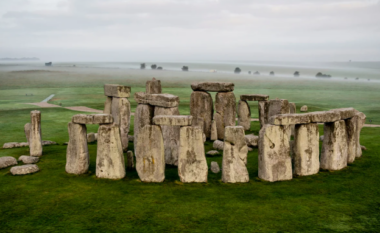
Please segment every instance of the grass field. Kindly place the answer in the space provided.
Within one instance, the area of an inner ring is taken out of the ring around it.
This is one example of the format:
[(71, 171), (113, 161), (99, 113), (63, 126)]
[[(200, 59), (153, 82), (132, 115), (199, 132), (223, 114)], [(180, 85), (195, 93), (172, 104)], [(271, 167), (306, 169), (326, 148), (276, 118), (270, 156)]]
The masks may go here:
[[(290, 181), (272, 183), (260, 181), (257, 177), (257, 148), (248, 154), (248, 167), (250, 182), (246, 184), (225, 184), (221, 182), (221, 174), (209, 173), (207, 184), (181, 184), (176, 167), (167, 165), (165, 182), (160, 184), (140, 183), (136, 171), (128, 170), (126, 178), (117, 181), (97, 179), (95, 175), (96, 143), (88, 145), (91, 161), (89, 174), (78, 176), (65, 174), (66, 146), (62, 143), (68, 141), (67, 124), (76, 112), (62, 108), (39, 108), (25, 103), (39, 102), (51, 94), (56, 95), (49, 103), (71, 106), (86, 106), (102, 110), (105, 99), (102, 87), (103, 83), (118, 83), (132, 86), (132, 92), (144, 91), (145, 81), (153, 76), (161, 79), (165, 92), (181, 96), (180, 114), (189, 114), (190, 83), (197, 80), (229, 80), (236, 84), (235, 95), (255, 93), (268, 94), (273, 98), (284, 98), (300, 106), (306, 103), (311, 111), (352, 106), (365, 113), (373, 124), (380, 124), (379, 115), (380, 84), (375, 83), (306, 78), (302, 79), (273, 77), (191, 72), (187, 73), (171, 71), (141, 71), (137, 70), (53, 67), (48, 70), (30, 71), (33, 67), (1, 65), (0, 70), (0, 145), (6, 142), (26, 141), (23, 129), (24, 124), (30, 121), (30, 110), (37, 109), (42, 112), (42, 129), (43, 139), (56, 141), (61, 145), (45, 146), (43, 156), (38, 164), (41, 171), (32, 175), (15, 177), (10, 174), (9, 168), (0, 170), (0, 228), (3, 232), (189, 232), (378, 232), (380, 228), (380, 189), (378, 179), (380, 175), (380, 147), (378, 141), (380, 128), (366, 128), (362, 130), (361, 143), (369, 149), (353, 164), (339, 172), (322, 172), (313, 176), (296, 178)], [(29, 153), (28, 148), (0, 149), (0, 156), (11, 156), (18, 157)], [(207, 158), (207, 162), (216, 161), (221, 165), (222, 155)], [(252, 122), (253, 133), (258, 134), (259, 126), (257, 122)], [(88, 132), (97, 132), (97, 126), (88, 124)], [(206, 141), (206, 152), (212, 148), (212, 141)], [(133, 112), (137, 104), (130, 98)], [(253, 117), (257, 117), (257, 112), (253, 110)], [(319, 132), (323, 136), (323, 126)], [(131, 131), (133, 135), (133, 116)], [(253, 102), (252, 108), (258, 108)], [(131, 142), (129, 148), (134, 148)]]

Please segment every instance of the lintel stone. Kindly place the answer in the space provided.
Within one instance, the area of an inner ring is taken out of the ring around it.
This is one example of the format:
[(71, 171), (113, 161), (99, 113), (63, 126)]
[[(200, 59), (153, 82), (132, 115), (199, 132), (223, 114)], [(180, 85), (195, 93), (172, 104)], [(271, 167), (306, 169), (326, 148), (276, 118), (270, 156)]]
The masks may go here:
[(105, 96), (120, 97), (126, 97), (126, 98), (130, 97), (131, 87), (127, 86), (120, 85), (116, 84), (105, 84), (104, 87), (104, 92)]
[(158, 115), (153, 118), (153, 124), (158, 125), (162, 125), (181, 126), (188, 126), (192, 125), (192, 116), (182, 115)]

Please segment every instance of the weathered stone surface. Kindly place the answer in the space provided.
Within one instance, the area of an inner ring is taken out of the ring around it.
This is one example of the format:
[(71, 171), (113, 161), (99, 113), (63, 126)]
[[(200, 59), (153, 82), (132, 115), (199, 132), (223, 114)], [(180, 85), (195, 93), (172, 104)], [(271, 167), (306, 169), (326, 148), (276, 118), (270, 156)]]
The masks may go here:
[[(296, 108), (296, 104), (291, 102), (289, 102), (289, 113), (292, 114), (296, 114), (297, 112)], [(291, 135), (294, 136), (295, 130), (295, 125), (291, 125)]]
[(30, 133), (29, 142), (30, 152), (30, 156), (35, 156), (37, 157), (42, 156), (43, 151), (42, 146), (41, 127), (41, 112), (39, 111), (32, 111), (31, 114), (31, 122)]
[(10, 171), (12, 175), (23, 175), (35, 173), (39, 171), (39, 167), (37, 165), (33, 164), (29, 164), (29, 165), (16, 166), (11, 168)]
[(347, 137), (347, 147), (348, 145), (347, 151), (348, 155), (347, 156), (347, 160), (348, 164), (349, 164), (353, 163), (356, 157), (360, 157), (362, 153), (360, 143), (360, 131), (362, 126), (361, 125), (362, 121), (358, 115), (356, 115), (353, 117), (345, 120)]
[(259, 101), (258, 104), (259, 116), (260, 128), (261, 128), (266, 124), (268, 123), (268, 113), (269, 101)]
[(245, 131), (246, 130), (249, 130), (251, 122), (250, 123), (251, 117), (251, 112), (250, 107), (246, 101), (242, 100), (241, 99), (238, 103), (238, 112), (237, 110), (238, 116), (238, 125), (243, 127)]
[(89, 166), (89, 156), (87, 142), (87, 130), (86, 125), (69, 122), (68, 125), (69, 139), (69, 143), (67, 147), (66, 160), (66, 172), (72, 174), (82, 174), (87, 173)]
[(339, 113), (340, 115), (340, 120), (344, 120), (352, 117), (358, 112), (353, 108), (341, 108), (337, 109), (333, 109), (329, 111), (334, 111)]
[(219, 139), (217, 137), (217, 131), (216, 122), (217, 121), (213, 120), (211, 126), (211, 133), (210, 140), (215, 140)]
[(18, 161), (21, 161), (25, 164), (34, 164), (38, 162), (39, 161), (39, 157), (36, 157), (23, 155), (19, 157)]
[(129, 142), (134, 142), (134, 135), (128, 135), (128, 138)]
[(321, 123), (334, 122), (340, 120), (340, 115), (338, 112), (334, 111), (319, 111), (315, 112), (312, 112), (307, 114), (310, 118), (310, 122), (315, 123)]
[(29, 143), (27, 142), (22, 142), (18, 144), (20, 148), (21, 147), (29, 147)]
[[(166, 164), (175, 165), (179, 164), (178, 163), (180, 134), (180, 126), (179, 126), (162, 125), (161, 128), (163, 136), (165, 155), (165, 160)], [(155, 107), (154, 114), (156, 116), (168, 116), (179, 115), (179, 112), (178, 107), (171, 108)]]
[(319, 139), (319, 140), (323, 142), (324, 138), (324, 135), (321, 135)]
[(179, 104), (179, 98), (180, 97), (169, 94), (149, 94), (142, 92), (135, 92), (134, 97), (135, 101), (140, 104), (149, 104), (155, 106), (171, 108), (172, 107), (177, 107)]
[(357, 134), (357, 141), (358, 145), (357, 146), (357, 150), (356, 157), (358, 158), (362, 156), (362, 146), (360, 146), (360, 137), (361, 131), (365, 123), (366, 119), (366, 115), (364, 113), (360, 112), (359, 112), (354, 115), (358, 117)]
[(324, 123), (324, 138), (320, 160), (321, 169), (330, 170), (341, 170), (347, 166), (347, 138), (345, 121), (341, 120), (342, 121), (338, 121), (331, 123)]
[(214, 173), (219, 173), (220, 172), (220, 168), (217, 162), (213, 161), (211, 163), (211, 171)]
[(214, 112), (213, 105), (213, 101), (211, 95), (207, 92), (199, 91), (195, 91), (191, 93), (190, 104), (190, 113), (193, 117), (192, 126), (198, 126), (202, 128), (204, 133), (205, 133), (207, 138), (211, 138), (211, 133), (212, 121)]
[(57, 145), (57, 143), (53, 141), (46, 140), (42, 140), (42, 144), (43, 146), (48, 145)]
[(217, 129), (218, 139), (224, 139), (224, 135), (225, 127), (230, 126), (235, 126), (236, 122), (236, 100), (235, 96), (233, 92), (219, 92), (216, 94), (216, 98), (215, 105), (216, 113), (214, 118), (216, 122)]
[(4, 143), (3, 145), (3, 149), (8, 149), (15, 148), (19, 147), (19, 143), (17, 142), (10, 142), (8, 143)]
[(161, 128), (155, 125), (147, 125), (142, 128), (140, 132), (136, 138), (135, 147), (136, 165), (136, 169), (140, 178), (144, 182), (163, 182), (165, 178), (165, 166), (164, 145)]
[(112, 114), (114, 121), (117, 125), (119, 125), (120, 130), (120, 134), (122, 145), (123, 151), (127, 151), (128, 145), (128, 135), (130, 127), (131, 110), (130, 103), (127, 98), (120, 98), (114, 97), (112, 101)]
[(289, 130), (289, 126), (278, 126), (266, 124), (260, 131), (259, 142), (258, 174), (261, 179), (272, 182), (276, 181), (287, 180), (292, 180), (292, 167), (290, 153), (290, 147), (289, 142), (290, 140), (288, 132)]
[(114, 97), (123, 97), (127, 98), (130, 97), (131, 87), (114, 84), (105, 84), (104, 87), (104, 92), (105, 96)]
[[(151, 106), (146, 104), (139, 104), (136, 108), (134, 118), (134, 138), (137, 138), (140, 131), (145, 125), (151, 125), (154, 112), (154, 107)], [(135, 153), (136, 155), (136, 151), (135, 149)]]
[(120, 135), (120, 130), (118, 124), (110, 124), (106, 125), (100, 125), (98, 129), (98, 142), (97, 147), (96, 170), (96, 175), (98, 178), (115, 179), (121, 179), (125, 177), (125, 164), (122, 146)]
[(249, 147), (248, 148), (248, 152), (254, 151), (253, 150), (253, 148)]
[(146, 82), (146, 93), (149, 94), (161, 94), (162, 92), (161, 82), (160, 80), (156, 80), (154, 77), (153, 79)]
[(96, 133), (88, 133), (87, 136), (87, 143), (92, 143), (96, 141), (95, 134)]
[(265, 101), (269, 100), (269, 96), (268, 95), (254, 94), (245, 94), (240, 96), (240, 100), (245, 101)]
[(254, 134), (247, 134), (249, 135), (245, 135), (245, 141), (247, 145), (248, 146), (252, 147), (256, 147), (258, 146), (259, 136), (255, 136)]
[(153, 119), (153, 124), (158, 125), (179, 126), (191, 126), (193, 117), (192, 116), (182, 115), (155, 115)]
[(93, 121), (92, 124), (111, 124), (115, 121), (114, 120), (111, 114), (93, 114), (92, 117), (93, 117)]
[(208, 168), (204, 150), (203, 137), (203, 133), (201, 128), (197, 127), (181, 127), (180, 132), (180, 143), (178, 163), (178, 172), (181, 182), (185, 183), (198, 182), (207, 182)]
[(366, 147), (361, 145), (361, 149), (365, 151), (368, 149)]
[(221, 154), (216, 150), (212, 150), (210, 151), (209, 151), (205, 154), (213, 156)]
[(4, 156), (6, 157), (0, 157), (0, 169), (1, 169), (11, 166), (16, 165), (18, 164), (16, 159), (14, 157), (8, 156)]
[(133, 169), (135, 168), (134, 161), (134, 156), (133, 151), (127, 151), (127, 169)]
[(26, 123), (24, 126), (24, 130), (27, 141), (29, 143), (30, 132), (31, 124), (30, 123)]
[(215, 140), (213, 143), (213, 148), (217, 150), (223, 150), (224, 148), (224, 142), (219, 140)]
[(276, 115), (269, 118), (268, 123), (274, 125), (289, 125), (302, 124), (306, 124), (310, 123), (310, 118), (308, 114), (278, 114), (280, 115)]
[(277, 99), (275, 100), (270, 100), (268, 104), (268, 114), (267, 119), (270, 119), (272, 116), (280, 114), (288, 114), (290, 113), (290, 109), (288, 100), (282, 99)]
[(232, 92), (234, 89), (234, 84), (230, 82), (197, 82), (199, 83), (195, 83), (191, 84), (191, 88), (195, 91), (201, 91), (220, 92)]
[(95, 136), (95, 140), (99, 139), (98, 138), (98, 134), (96, 133), (93, 135)]
[(72, 122), (78, 124), (93, 124), (93, 115), (79, 114), (77, 114), (72, 117)]
[(294, 174), (300, 176), (306, 176), (316, 174), (319, 172), (320, 165), (319, 158), (319, 131), (317, 123), (309, 123), (311, 124), (296, 125), (295, 127), (294, 148), (293, 146), (294, 154)]
[(107, 95), (105, 105), (104, 104), (104, 109), (103, 113), (106, 114), (112, 114), (112, 97), (108, 97)]
[(301, 107), (300, 110), (302, 112), (307, 112), (308, 111), (308, 107), (305, 105)]
[(223, 157), (222, 170), (222, 181), (226, 183), (249, 182), (249, 176), (248, 171), (246, 167), (247, 161), (248, 148), (245, 141), (244, 132), (244, 128), (240, 126), (229, 126), (225, 128), (224, 145)]

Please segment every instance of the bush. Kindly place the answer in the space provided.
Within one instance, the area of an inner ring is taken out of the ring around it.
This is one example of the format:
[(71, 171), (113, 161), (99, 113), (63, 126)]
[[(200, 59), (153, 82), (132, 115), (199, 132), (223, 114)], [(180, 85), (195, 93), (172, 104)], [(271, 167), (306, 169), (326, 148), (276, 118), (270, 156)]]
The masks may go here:
[(239, 74), (241, 71), (242, 70), (238, 67), (236, 67), (234, 71), (235, 74)]

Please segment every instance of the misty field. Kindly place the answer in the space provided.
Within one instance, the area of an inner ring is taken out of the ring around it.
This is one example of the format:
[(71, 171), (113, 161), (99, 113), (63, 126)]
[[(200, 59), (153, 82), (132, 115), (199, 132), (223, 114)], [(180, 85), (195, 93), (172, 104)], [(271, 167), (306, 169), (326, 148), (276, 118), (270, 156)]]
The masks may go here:
[[(166, 180), (162, 184), (141, 183), (135, 170), (128, 170), (126, 178), (117, 181), (97, 179), (95, 175), (96, 143), (88, 144), (91, 162), (89, 174), (77, 176), (65, 174), (66, 146), (62, 144), (68, 141), (67, 124), (73, 115), (81, 113), (62, 108), (72, 106), (84, 106), (102, 110), (104, 103), (103, 84), (114, 83), (131, 86), (133, 93), (145, 90), (145, 82), (153, 77), (161, 80), (164, 92), (180, 96), (180, 114), (189, 114), (190, 84), (195, 81), (229, 81), (235, 83), (235, 94), (238, 100), (240, 94), (269, 94), (271, 99), (282, 98), (296, 103), (298, 109), (303, 105), (309, 105), (309, 112), (344, 107), (353, 107), (367, 114), (367, 124), (380, 124), (380, 68), (378, 63), (342, 64), (332, 64), (315, 68), (293, 65), (252, 66), (240, 65), (245, 74), (231, 74), (235, 64), (193, 64), (188, 72), (179, 71), (180, 65), (171, 63), (161, 65), (174, 69), (160, 71), (138, 70), (138, 64), (109, 63), (105, 64), (84, 63), (76, 65), (63, 63), (47, 68), (38, 64), (0, 64), (0, 143), (26, 141), (23, 129), (25, 123), (30, 121), (30, 111), (36, 109), (41, 110), (43, 139), (56, 141), (60, 145), (44, 146), (44, 154), (39, 163), (40, 172), (26, 176), (12, 176), (8, 168), (0, 170), (0, 228), (3, 232), (204, 232), (377, 232), (380, 228), (380, 190), (378, 179), (380, 175), (380, 146), (378, 142), (380, 128), (363, 128), (360, 143), (368, 148), (355, 163), (338, 172), (322, 172), (313, 176), (295, 178), (291, 181), (271, 183), (257, 179), (258, 167), (258, 148), (248, 154), (248, 169), (251, 182), (244, 184), (225, 184), (221, 182), (221, 174), (208, 173), (208, 184), (184, 184), (180, 182), (176, 167), (166, 166)], [(0, 156), (12, 156), (16, 158), (29, 153), (28, 148), (0, 149)], [(40, 108), (26, 103), (38, 103), (52, 94), (56, 94), (49, 103), (63, 106), (59, 108)], [(319, 79), (312, 76), (319, 71), (331, 74), (333, 79)], [(213, 161), (222, 162), (222, 154), (207, 158), (208, 166)], [(252, 102), (252, 118), (258, 118), (257, 106)], [(252, 132), (257, 135), (259, 130), (259, 124), (252, 121)], [(248, 70), (260, 70), (262, 75), (247, 75)], [(97, 132), (97, 125), (87, 125), (88, 132)], [(212, 148), (212, 142), (208, 140), (205, 145), (206, 152)], [(296, 78), (292, 76), (295, 70), (301, 71), (301, 77)], [(137, 104), (131, 96), (132, 113)], [(274, 77), (267, 75), (272, 69), (277, 73)], [(130, 131), (133, 135), (133, 116)], [(217, 73), (206, 72), (217, 68)], [(321, 136), (324, 126), (319, 126)], [(133, 142), (128, 146), (133, 151)]]

